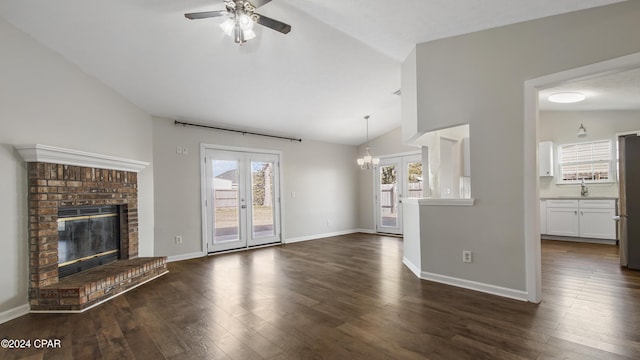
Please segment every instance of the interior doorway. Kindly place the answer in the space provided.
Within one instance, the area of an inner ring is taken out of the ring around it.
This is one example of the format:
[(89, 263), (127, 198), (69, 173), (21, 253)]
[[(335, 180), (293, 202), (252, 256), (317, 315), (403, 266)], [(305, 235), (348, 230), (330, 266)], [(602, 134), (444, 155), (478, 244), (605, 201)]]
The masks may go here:
[(525, 197), (525, 230), (526, 286), (529, 301), (539, 303), (542, 299), (540, 224), (540, 189), (538, 169), (538, 159), (539, 111), (538, 94), (539, 90), (548, 88), (579, 79), (591, 78), (620, 72), (640, 67), (640, 53), (629, 55), (557, 73), (526, 81), (524, 86), (525, 94), (524, 150), (525, 156), (525, 164), (532, 164), (533, 166), (525, 165), (524, 171), (525, 175), (524, 189)]
[(207, 249), (209, 253), (250, 247), (281, 242), (280, 219), (280, 199), (279, 154), (247, 149), (205, 148), (203, 152), (204, 173), (203, 182), (204, 211), (206, 218), (204, 222)]

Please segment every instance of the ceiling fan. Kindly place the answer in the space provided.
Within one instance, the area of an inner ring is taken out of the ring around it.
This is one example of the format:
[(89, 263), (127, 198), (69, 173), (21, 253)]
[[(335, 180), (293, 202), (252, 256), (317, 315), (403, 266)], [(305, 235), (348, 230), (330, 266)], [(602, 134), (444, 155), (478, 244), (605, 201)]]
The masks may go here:
[(185, 14), (186, 18), (192, 20), (215, 17), (226, 16), (227, 20), (223, 22), (220, 26), (226, 34), (234, 38), (235, 43), (242, 44), (256, 36), (253, 30), (254, 22), (285, 34), (289, 33), (291, 29), (290, 25), (254, 12), (257, 8), (270, 2), (272, 0), (253, 0), (253, 2), (241, 0), (224, 0), (225, 10), (190, 13)]

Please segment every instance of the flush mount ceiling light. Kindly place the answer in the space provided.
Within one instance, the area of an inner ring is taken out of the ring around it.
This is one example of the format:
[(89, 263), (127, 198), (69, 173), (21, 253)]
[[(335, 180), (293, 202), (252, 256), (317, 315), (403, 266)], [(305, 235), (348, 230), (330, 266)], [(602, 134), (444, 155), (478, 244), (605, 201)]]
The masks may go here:
[[(379, 158), (373, 157), (370, 153), (370, 147), (367, 145), (366, 148), (365, 155), (361, 158), (357, 158), (357, 163), (361, 169), (366, 170), (372, 169), (374, 166), (379, 164), (380, 160)], [(368, 135), (368, 125), (369, 115), (364, 117), (366, 124), (366, 140), (367, 144), (368, 144), (369, 140)]]
[(285, 34), (290, 32), (292, 26), (254, 12), (256, 8), (262, 6), (272, 0), (255, 0), (252, 2), (240, 0), (224, 0), (226, 10), (191, 13), (184, 14), (186, 18), (191, 20), (200, 19), (223, 16), (229, 17), (220, 26), (225, 34), (233, 38), (235, 43), (242, 44), (256, 36), (253, 30), (254, 22)]
[(559, 93), (555, 93), (549, 96), (548, 99), (550, 102), (559, 103), (572, 103), (579, 102), (585, 100), (586, 96), (584, 94), (577, 92), (563, 92)]

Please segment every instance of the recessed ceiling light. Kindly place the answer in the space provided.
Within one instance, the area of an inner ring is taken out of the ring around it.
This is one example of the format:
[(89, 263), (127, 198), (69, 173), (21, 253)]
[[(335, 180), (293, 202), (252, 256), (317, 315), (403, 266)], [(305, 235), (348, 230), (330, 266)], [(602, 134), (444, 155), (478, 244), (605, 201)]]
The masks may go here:
[(584, 94), (577, 92), (563, 92), (561, 93), (556, 93), (549, 96), (548, 100), (555, 103), (572, 103), (579, 102), (585, 100), (586, 96)]

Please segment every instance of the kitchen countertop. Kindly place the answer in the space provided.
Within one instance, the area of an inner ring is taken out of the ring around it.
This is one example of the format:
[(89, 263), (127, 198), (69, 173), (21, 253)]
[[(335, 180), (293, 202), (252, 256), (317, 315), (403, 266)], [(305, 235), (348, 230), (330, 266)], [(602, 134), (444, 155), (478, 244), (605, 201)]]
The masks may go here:
[(591, 196), (582, 197), (578, 196), (574, 197), (565, 196), (562, 196), (558, 197), (541, 197), (540, 200), (618, 200), (618, 198), (616, 197), (589, 197)]

